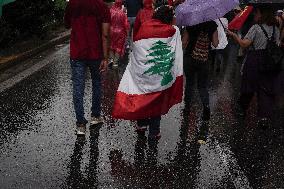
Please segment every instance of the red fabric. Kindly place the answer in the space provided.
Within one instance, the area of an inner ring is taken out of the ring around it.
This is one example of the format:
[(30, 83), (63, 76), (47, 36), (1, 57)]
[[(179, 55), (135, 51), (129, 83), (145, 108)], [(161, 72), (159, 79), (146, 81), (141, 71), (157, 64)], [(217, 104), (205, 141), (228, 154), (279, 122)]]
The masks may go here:
[(123, 56), (125, 52), (125, 44), (127, 37), (127, 32), (129, 28), (129, 25), (127, 17), (122, 8), (122, 1), (120, 0), (116, 0), (115, 4), (114, 5), (111, 9), (110, 11), (111, 13), (111, 29), (110, 33), (111, 39), (111, 50), (112, 50), (117, 53), (121, 56)]
[(251, 6), (247, 6), (247, 7), (230, 22), (228, 27), (230, 31), (231, 30), (240, 30), (250, 14), (253, 11), (253, 7)]
[(65, 23), (66, 27), (71, 27), (70, 53), (70, 58), (77, 60), (97, 60), (103, 58), (102, 39), (102, 23), (110, 23), (111, 20), (109, 8), (107, 6), (102, 0), (70, 0), (67, 6), (65, 14)]
[(183, 75), (176, 78), (175, 83), (169, 88), (163, 91), (152, 93), (151, 94), (135, 95), (126, 94), (122, 92), (118, 91), (116, 95), (112, 116), (117, 119), (134, 120), (143, 119), (151, 117), (154, 117), (162, 115), (167, 114), (169, 110), (172, 106), (181, 102), (183, 93)]
[(147, 21), (152, 19), (153, 13), (154, 13), (153, 4), (153, 0), (144, 0), (143, 5), (144, 8), (138, 12), (137, 16), (136, 17), (135, 23), (134, 24), (133, 33), (134, 39), (137, 34), (142, 24)]
[(175, 34), (176, 30), (173, 26), (166, 24), (162, 23), (160, 20), (152, 19), (148, 21), (147, 21), (141, 25), (141, 26), (136, 36), (134, 36), (134, 41), (137, 41), (142, 39), (155, 38), (166, 38), (171, 37)]

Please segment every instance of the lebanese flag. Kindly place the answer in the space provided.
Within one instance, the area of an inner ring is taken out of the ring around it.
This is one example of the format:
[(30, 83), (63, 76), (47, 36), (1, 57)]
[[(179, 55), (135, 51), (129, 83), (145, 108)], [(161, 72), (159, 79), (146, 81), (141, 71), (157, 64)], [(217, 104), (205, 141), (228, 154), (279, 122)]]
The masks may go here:
[(231, 30), (240, 30), (250, 14), (253, 10), (253, 7), (251, 6), (246, 6), (244, 10), (239, 14), (230, 22), (228, 27), (230, 31)]
[(183, 55), (181, 39), (179, 29), (175, 26), (164, 24), (157, 20), (152, 19), (152, 20), (145, 22), (141, 27), (134, 40), (132, 53), (130, 55), (130, 61), (120, 83), (115, 99), (112, 116), (117, 119), (134, 120), (150, 118), (166, 114), (172, 106), (181, 102), (183, 93)]

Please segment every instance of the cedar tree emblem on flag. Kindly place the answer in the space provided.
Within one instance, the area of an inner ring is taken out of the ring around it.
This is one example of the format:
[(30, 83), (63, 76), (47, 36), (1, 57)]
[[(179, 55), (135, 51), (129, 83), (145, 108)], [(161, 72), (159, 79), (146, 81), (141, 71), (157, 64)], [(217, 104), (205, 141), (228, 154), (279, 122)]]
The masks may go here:
[(160, 75), (162, 78), (161, 85), (164, 86), (168, 84), (172, 81), (173, 81), (173, 77), (171, 71), (171, 70), (174, 65), (175, 58), (175, 53), (171, 51), (172, 47), (168, 46), (168, 44), (163, 42), (159, 40), (155, 43), (153, 45), (148, 51), (151, 52), (146, 56), (149, 57), (153, 57), (153, 58), (149, 60), (144, 64), (155, 64), (143, 73), (145, 74), (154, 75)]
[(118, 119), (133, 120), (146, 119), (167, 114), (171, 107), (181, 102), (183, 94), (183, 58), (182, 43), (179, 28), (168, 24), (165, 24), (158, 20), (153, 19), (144, 23), (134, 39), (133, 46), (133, 50), (130, 54), (129, 64), (127, 66), (120, 83), (115, 99), (112, 114), (113, 118)]

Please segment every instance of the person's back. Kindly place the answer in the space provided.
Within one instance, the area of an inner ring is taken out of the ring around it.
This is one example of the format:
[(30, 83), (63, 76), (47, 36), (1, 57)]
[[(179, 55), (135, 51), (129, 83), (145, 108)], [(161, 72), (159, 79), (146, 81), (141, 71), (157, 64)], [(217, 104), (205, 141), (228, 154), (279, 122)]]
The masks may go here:
[(154, 11), (153, 6), (153, 0), (144, 0), (143, 3), (143, 9), (142, 9), (139, 11), (134, 24), (133, 34), (134, 38), (137, 33), (141, 25), (145, 22), (151, 19), (153, 15)]
[(124, 29), (126, 30), (125, 26), (127, 26), (125, 21), (128, 21), (124, 19), (126, 18), (127, 19), (125, 14), (122, 9), (114, 7), (112, 7), (111, 10), (111, 28), (114, 29), (115, 29), (119, 30)]
[[(209, 39), (212, 43), (214, 41), (213, 39), (213, 35), (217, 30), (217, 24), (213, 21), (209, 21), (211, 22), (207, 22), (194, 26), (187, 27), (186, 30), (189, 36), (188, 46), (187, 46), (186, 50), (186, 54), (190, 54), (191, 55), (194, 50), (196, 44), (198, 40), (199, 35), (203, 32), (203, 33), (208, 34)], [(209, 50), (209, 45), (208, 48)]]
[(70, 1), (66, 10), (65, 19), (65, 23), (67, 27), (71, 27), (72, 29), (70, 45), (70, 53), (71, 59), (82, 60), (92, 60), (101, 59), (103, 55), (102, 48), (102, 23), (107, 20), (110, 20), (109, 15), (108, 9), (106, 4), (99, 0), (70, 0)]
[[(247, 39), (251, 40), (253, 44), (251, 47), (251, 49), (259, 50), (267, 48), (266, 47), (267, 43), (267, 39), (264, 32), (263, 31), (260, 26), (261, 25), (256, 24), (254, 25), (253, 25), (245, 37), (245, 39)], [(278, 28), (276, 26), (269, 26), (266, 24), (262, 24), (262, 26), (269, 36), (270, 37), (272, 36), (273, 32), (273, 27), (274, 27), (275, 31), (274, 36), (275, 41), (276, 39), (277, 44), (280, 44), (280, 32)]]
[(70, 64), (72, 77), (73, 93), (73, 100), (76, 117), (76, 134), (83, 137), (86, 133), (86, 125), (88, 122), (85, 117), (84, 106), (84, 100), (85, 80), (87, 68), (89, 68), (92, 81), (92, 98), (91, 119), (90, 124), (95, 125), (103, 122), (101, 115), (101, 98), (102, 94), (101, 83), (101, 73), (106, 71), (108, 62), (108, 51), (109, 47), (108, 43), (110, 16), (110, 12), (106, 4), (99, 0), (70, 0), (66, 8), (64, 20), (66, 28), (72, 28), (70, 44)]
[(127, 9), (127, 16), (130, 17), (136, 17), (136, 16), (141, 8), (142, 8), (143, 5), (142, 0), (125, 0), (125, 5)]
[(129, 23), (128, 22), (127, 17), (122, 8), (122, 0), (116, 0), (110, 11), (111, 11), (111, 28), (110, 33), (111, 43), (110, 47), (111, 51), (111, 59), (110, 59), (113, 64), (114, 67), (118, 66), (119, 58), (123, 56), (125, 52), (125, 44), (129, 27)]

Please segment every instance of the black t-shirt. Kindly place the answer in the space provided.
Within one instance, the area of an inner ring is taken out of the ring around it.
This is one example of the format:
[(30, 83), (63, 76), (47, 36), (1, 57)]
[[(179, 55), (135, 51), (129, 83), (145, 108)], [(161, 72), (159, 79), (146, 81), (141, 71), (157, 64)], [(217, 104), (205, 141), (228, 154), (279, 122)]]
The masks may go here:
[(125, 5), (127, 9), (127, 16), (130, 17), (136, 17), (139, 11), (143, 6), (143, 1), (141, 0), (125, 0)]
[(218, 30), (217, 29), (218, 25), (213, 21), (209, 21), (209, 22), (202, 23), (194, 26), (190, 26), (186, 27), (186, 29), (189, 35), (189, 41), (188, 45), (186, 49), (186, 54), (192, 54), (192, 50), (193, 51), (199, 35), (202, 32), (208, 33), (209, 38), (212, 43), (212, 41), (214, 32)]

